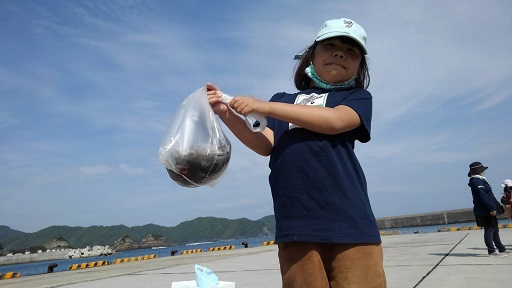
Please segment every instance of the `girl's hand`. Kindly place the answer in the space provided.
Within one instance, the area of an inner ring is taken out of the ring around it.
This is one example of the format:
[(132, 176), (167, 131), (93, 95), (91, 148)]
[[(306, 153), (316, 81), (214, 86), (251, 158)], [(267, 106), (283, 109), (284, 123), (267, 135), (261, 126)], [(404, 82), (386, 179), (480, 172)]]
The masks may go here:
[(229, 109), (227, 105), (223, 102), (222, 101), (221, 96), (222, 98), (222, 93), (219, 88), (215, 86), (211, 83), (207, 83), (206, 85), (208, 101), (214, 112), (216, 114), (220, 116), (222, 115), (227, 116)]
[(268, 116), (268, 102), (256, 99), (257, 98), (249, 97), (237, 96), (232, 99), (230, 103), (230, 107), (239, 114), (246, 116), (251, 113), (255, 113), (265, 117)]

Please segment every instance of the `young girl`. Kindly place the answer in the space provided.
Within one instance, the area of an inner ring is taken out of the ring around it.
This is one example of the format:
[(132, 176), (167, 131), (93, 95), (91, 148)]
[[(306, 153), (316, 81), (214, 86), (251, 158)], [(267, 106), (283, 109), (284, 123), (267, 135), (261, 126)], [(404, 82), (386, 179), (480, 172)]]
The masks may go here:
[[(258, 154), (270, 157), (269, 166), (271, 170), (269, 178), (276, 220), (276, 233), (275, 240), (278, 245), (283, 287), (386, 287), (380, 234), (368, 199), (366, 179), (354, 151), (355, 141), (365, 143), (369, 141), (372, 111), (372, 96), (366, 89), (369, 84), (369, 72), (366, 60), (366, 34), (363, 28), (352, 20), (343, 18), (326, 21), (320, 30), (315, 40), (302, 56), (295, 72), (295, 85), (299, 92), (291, 94), (278, 92), (268, 102), (249, 97), (234, 97), (228, 106), (221, 101), (222, 92), (212, 84), (207, 84), (209, 102), (215, 112), (240, 141)], [(252, 132), (236, 113), (244, 115), (255, 113), (267, 117), (268, 126), (262, 132)]]

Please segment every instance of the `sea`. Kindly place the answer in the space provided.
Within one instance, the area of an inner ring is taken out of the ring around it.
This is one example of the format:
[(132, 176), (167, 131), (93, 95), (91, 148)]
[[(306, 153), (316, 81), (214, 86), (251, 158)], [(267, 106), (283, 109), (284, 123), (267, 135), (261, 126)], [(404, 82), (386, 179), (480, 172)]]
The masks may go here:
[[(84, 258), (68, 259), (60, 259), (38, 262), (10, 265), (4, 265), (0, 266), (0, 274), (4, 274), (8, 272), (19, 272), (21, 277), (48, 273), (46, 272), (50, 263), (57, 263), (58, 265), (53, 271), (53, 273), (68, 271), (68, 267), (74, 264), (96, 262), (101, 260), (111, 262), (116, 259), (121, 258), (128, 258), (156, 254), (158, 258), (165, 257), (186, 257), (186, 255), (180, 255), (181, 251), (188, 250), (202, 249), (204, 253), (208, 253), (210, 247), (233, 246), (237, 249), (244, 248), (243, 242), (247, 242), (249, 248), (258, 246), (262, 246), (263, 242), (272, 241), (274, 237), (258, 237), (254, 238), (248, 238), (223, 240), (208, 242), (191, 243), (184, 245), (133, 250), (117, 252), (111, 255)], [(391, 230), (394, 231), (400, 231), (400, 234), (448, 233), (450, 232), (438, 232), (438, 228), (453, 227), (459, 227), (474, 226), (476, 222), (468, 222), (466, 223), (461, 223), (431, 226), (422, 226), (386, 229), (381, 229), (381, 231)], [(499, 223), (505, 225), (511, 224), (512, 220), (500, 220)], [(171, 256), (171, 250), (178, 250), (175, 256)], [(11, 256), (3, 256), (6, 257), (13, 257)]]

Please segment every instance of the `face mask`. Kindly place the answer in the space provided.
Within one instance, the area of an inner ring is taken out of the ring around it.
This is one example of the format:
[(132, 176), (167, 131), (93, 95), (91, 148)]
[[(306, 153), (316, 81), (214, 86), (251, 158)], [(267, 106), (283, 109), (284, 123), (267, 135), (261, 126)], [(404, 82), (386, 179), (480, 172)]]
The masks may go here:
[(328, 90), (334, 90), (350, 88), (355, 87), (355, 76), (353, 77), (349, 80), (345, 82), (337, 84), (330, 83), (326, 82), (319, 77), (316, 73), (312, 64), (305, 69), (306, 76), (310, 77), (317, 87)]

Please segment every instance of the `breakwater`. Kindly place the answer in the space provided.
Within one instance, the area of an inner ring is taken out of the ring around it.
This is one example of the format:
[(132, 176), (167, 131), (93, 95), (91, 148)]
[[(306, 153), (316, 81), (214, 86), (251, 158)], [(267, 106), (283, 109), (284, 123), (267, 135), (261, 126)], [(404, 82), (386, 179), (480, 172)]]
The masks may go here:
[[(377, 218), (377, 224), (380, 229), (397, 228), (440, 225), (459, 223), (471, 222), (475, 221), (473, 212), (473, 208), (462, 208), (464, 209), (459, 209), (427, 213), (406, 215), (380, 218)], [(500, 219), (507, 219), (507, 214), (503, 214), (498, 217)]]
[(5, 256), (0, 257), (0, 265), (12, 265), (16, 264), (36, 262), (47, 261), (51, 260), (64, 259), (68, 258), (67, 255), (69, 251), (52, 251), (50, 252), (34, 253), (28, 254)]

